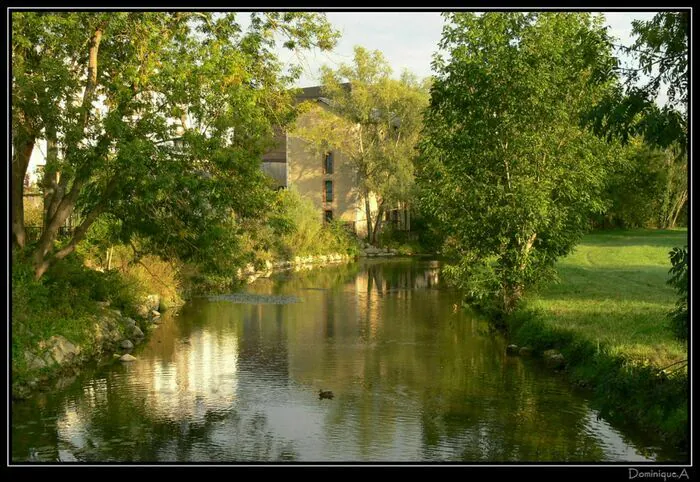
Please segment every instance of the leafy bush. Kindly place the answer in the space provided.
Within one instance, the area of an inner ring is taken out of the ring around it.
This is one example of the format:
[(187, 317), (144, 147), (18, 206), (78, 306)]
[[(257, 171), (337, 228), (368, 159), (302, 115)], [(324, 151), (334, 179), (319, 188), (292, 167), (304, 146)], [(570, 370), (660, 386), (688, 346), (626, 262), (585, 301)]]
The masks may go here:
[(353, 234), (349, 233), (340, 221), (334, 220), (329, 223), (324, 223), (319, 212), (310, 200), (304, 198), (294, 189), (278, 191), (277, 207), (278, 213), (274, 220), (276, 229), (280, 236), (276, 254), (280, 257), (289, 258), (296, 256), (321, 255), (335, 252), (343, 254), (356, 255), (359, 251), (359, 243)]
[(669, 314), (673, 331), (678, 338), (685, 340), (688, 336), (688, 298), (689, 294), (688, 275), (688, 249), (686, 245), (684, 248), (676, 247), (669, 253), (672, 266), (669, 272), (670, 276), (668, 283), (676, 289), (679, 297), (676, 304), (676, 308)]

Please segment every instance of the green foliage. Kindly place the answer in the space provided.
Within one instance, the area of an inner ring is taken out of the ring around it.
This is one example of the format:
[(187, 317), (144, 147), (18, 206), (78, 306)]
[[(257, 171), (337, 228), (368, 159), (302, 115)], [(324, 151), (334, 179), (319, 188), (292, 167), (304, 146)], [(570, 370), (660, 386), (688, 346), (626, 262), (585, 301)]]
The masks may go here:
[[(38, 277), (44, 272), (38, 266), (51, 264), (72, 250), (102, 213), (111, 216), (111, 236), (126, 244), (138, 237), (145, 252), (198, 264), (203, 271), (216, 272), (220, 261), (235, 258), (237, 227), (233, 220), (256, 218), (268, 209), (271, 192), (260, 169), (260, 158), (272, 139), (272, 124), (288, 125), (296, 113), (289, 88), (300, 73), (296, 68), (287, 74), (274, 53), (278, 33), (287, 37), (286, 48), (331, 48), (338, 36), (322, 14), (305, 12), (266, 12), (253, 14), (249, 29), (243, 32), (234, 13), (190, 12), (12, 12), (13, 132), (31, 139), (53, 138), (59, 148), (47, 160), (46, 173), (60, 173), (60, 180), (50, 186), (49, 202), (62, 202), (65, 209), (57, 210), (35, 254)], [(81, 215), (83, 225), (64, 249), (56, 250), (50, 241), (65, 217), (73, 211)]]
[(340, 151), (349, 158), (357, 175), (357, 183), (361, 194), (366, 200), (371, 194), (376, 197), (380, 212), (375, 216), (366, 208), (368, 236), (372, 242), (377, 241), (374, 229), (381, 230), (381, 220), (384, 210), (410, 201), (413, 196), (415, 146), (418, 140), (422, 123), (422, 113), (428, 101), (428, 81), (421, 82), (406, 70), (398, 80), (391, 77), (392, 69), (380, 51), (370, 51), (356, 45), (352, 64), (342, 64), (335, 70), (326, 67), (322, 69), (322, 95), (330, 100), (331, 115), (318, 115), (314, 127), (299, 127), (295, 133), (319, 148), (332, 148)]
[(676, 247), (672, 249), (669, 255), (672, 266), (669, 272), (670, 277), (667, 283), (677, 291), (678, 297), (675, 309), (669, 314), (671, 321), (674, 334), (680, 339), (685, 340), (688, 338), (688, 322), (689, 318), (688, 309), (689, 294), (688, 271), (688, 249), (686, 245), (684, 248)]
[(335, 253), (354, 255), (359, 251), (357, 240), (344, 227), (339, 221), (335, 220), (327, 224), (322, 221), (320, 214), (311, 201), (302, 197), (295, 189), (278, 191), (277, 206), (278, 210), (277, 225), (283, 228), (277, 230), (279, 242), (276, 247), (279, 257), (290, 259), (297, 256), (317, 255)]
[(38, 343), (55, 335), (60, 335), (79, 345), (87, 352), (93, 349), (94, 324), (100, 313), (95, 301), (111, 301), (111, 307), (122, 309), (129, 314), (143, 293), (121, 277), (118, 272), (102, 273), (84, 267), (82, 258), (74, 253), (58, 262), (53, 270), (38, 281), (34, 279), (32, 264), (26, 252), (13, 253), (11, 286), (12, 304), (12, 358), (13, 376), (16, 380), (26, 375), (26, 362), (23, 355), (27, 350), (34, 351)]
[(618, 162), (611, 165), (604, 196), (610, 201), (605, 213), (596, 218), (598, 227), (608, 228), (613, 227), (622, 228), (655, 227), (663, 229), (675, 227), (687, 200), (687, 155), (678, 149), (669, 148), (662, 150), (636, 140), (627, 145)]
[[(633, 21), (633, 33), (637, 38), (632, 46), (621, 48), (627, 54), (636, 58), (637, 65), (630, 68), (620, 69), (625, 79), (625, 86), (621, 85), (607, 95), (590, 111), (586, 119), (598, 134), (627, 141), (641, 134), (646, 142), (657, 147), (664, 148), (677, 144), (682, 150), (687, 148), (688, 77), (689, 12), (659, 12), (649, 21)], [(668, 103), (661, 108), (655, 102), (663, 85), (667, 87)], [(641, 83), (640, 73), (649, 79)]]
[(614, 60), (601, 18), (582, 13), (486, 13), (481, 15), (470, 13), (448, 13), (440, 46), (443, 53), (436, 55), (433, 64), (436, 75), (431, 92), (431, 104), (426, 115), (418, 178), (422, 213), (433, 221), (445, 240), (445, 252), (462, 260), (453, 267), (453, 278), (462, 278), (476, 297), (490, 298), (497, 311), (511, 312), (526, 289), (546, 277), (557, 258), (568, 253), (585, 232), (589, 214), (604, 210), (603, 193), (607, 164), (615, 155), (613, 147), (579, 126), (581, 116), (615, 84), (609, 74)]
[(664, 82), (668, 87), (668, 96), (671, 104), (680, 106), (681, 109), (687, 111), (688, 91), (688, 45), (690, 22), (689, 12), (659, 12), (649, 21), (632, 21), (633, 33), (637, 38), (630, 48), (624, 49), (629, 53), (638, 53), (640, 69), (632, 72), (630, 81), (638, 81), (640, 72), (652, 79), (644, 86), (651, 98), (655, 97)]

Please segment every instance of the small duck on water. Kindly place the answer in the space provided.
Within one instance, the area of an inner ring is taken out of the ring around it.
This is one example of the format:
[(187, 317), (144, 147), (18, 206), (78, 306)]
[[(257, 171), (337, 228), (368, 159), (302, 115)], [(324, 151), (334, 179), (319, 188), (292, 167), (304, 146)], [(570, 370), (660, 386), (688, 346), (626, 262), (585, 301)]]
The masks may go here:
[(332, 391), (329, 391), (319, 390), (319, 399), (333, 399), (334, 395)]

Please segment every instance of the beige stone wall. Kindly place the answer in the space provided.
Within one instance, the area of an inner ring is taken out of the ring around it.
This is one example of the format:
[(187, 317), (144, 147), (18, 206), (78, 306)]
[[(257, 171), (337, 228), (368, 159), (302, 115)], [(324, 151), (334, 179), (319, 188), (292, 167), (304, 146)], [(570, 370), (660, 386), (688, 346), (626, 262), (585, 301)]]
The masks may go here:
[[(334, 169), (333, 174), (324, 174), (324, 165), (325, 153), (298, 137), (290, 133), (287, 139), (287, 150), (288, 176), (289, 186), (295, 186), (302, 196), (311, 200), (319, 210), (319, 217), (323, 219), (324, 211), (329, 209), (333, 210), (333, 218), (346, 222), (354, 222), (358, 234), (366, 233), (366, 227), (364, 209), (364, 203), (359, 194), (356, 184), (356, 177), (349, 159), (342, 152), (334, 151)], [(296, 124), (301, 127), (308, 127), (314, 120), (314, 110), (323, 108), (317, 106), (299, 117)], [(333, 180), (333, 202), (325, 202), (325, 180)], [(377, 204), (373, 200), (374, 210)]]

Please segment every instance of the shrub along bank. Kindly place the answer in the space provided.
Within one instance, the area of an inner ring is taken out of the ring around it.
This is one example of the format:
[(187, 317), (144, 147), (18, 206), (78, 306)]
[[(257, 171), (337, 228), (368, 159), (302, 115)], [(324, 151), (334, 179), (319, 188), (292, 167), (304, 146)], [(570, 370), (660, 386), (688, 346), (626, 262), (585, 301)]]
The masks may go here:
[[(142, 264), (130, 270), (102, 272), (86, 267), (81, 255), (74, 254), (58, 262), (54, 268), (38, 281), (34, 279), (33, 267), (23, 252), (14, 252), (12, 261), (11, 350), (12, 374), (12, 395), (17, 398), (27, 396), (32, 389), (57, 376), (71, 371), (84, 362), (110, 352), (128, 347), (128, 343), (139, 343), (153, 323), (152, 310), (165, 308), (180, 302), (179, 298), (168, 294), (160, 285), (163, 281), (143, 277), (142, 269), (148, 269), (148, 264)], [(166, 295), (151, 295), (165, 291)]]

